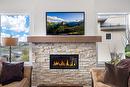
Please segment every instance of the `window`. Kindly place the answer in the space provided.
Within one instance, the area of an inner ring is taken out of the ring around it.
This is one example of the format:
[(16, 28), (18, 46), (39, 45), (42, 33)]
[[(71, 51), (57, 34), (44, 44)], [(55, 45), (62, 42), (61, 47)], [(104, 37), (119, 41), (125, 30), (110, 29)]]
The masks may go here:
[(102, 41), (101, 43), (97, 43), (98, 45), (98, 50), (97, 48), (98, 56), (97, 63), (98, 65), (102, 65), (105, 63), (103, 62), (110, 61), (112, 57), (112, 55), (111, 54), (115, 52), (119, 54), (120, 54), (120, 55), (122, 59), (125, 58), (125, 44), (124, 46), (125, 42), (126, 32), (128, 29), (128, 13), (98, 13), (97, 16), (97, 29), (98, 35), (102, 36)]
[(102, 14), (104, 13), (100, 14), (102, 13), (98, 14), (98, 21), (100, 24), (101, 31), (119, 31), (127, 29), (126, 28), (126, 14), (122, 14), (124, 13), (120, 14), (113, 14), (115, 13), (111, 14), (104, 14), (106, 13)]
[[(16, 46), (12, 46), (12, 50), (11, 57), (13, 62), (21, 61), (28, 62), (29, 60), (29, 43), (27, 43), (27, 35), (29, 35), (30, 23), (30, 17), (27, 15), (20, 14), (19, 16), (19, 14), (13, 15), (3, 14), (5, 15), (1, 14), (3, 15), (0, 15), (0, 36), (1, 42), (2, 44), (2, 38), (5, 37), (14, 37), (18, 38), (18, 45)], [(9, 47), (5, 46), (4, 45), (3, 47), (1, 43), (0, 51), (0, 59), (8, 60), (9, 56)]]

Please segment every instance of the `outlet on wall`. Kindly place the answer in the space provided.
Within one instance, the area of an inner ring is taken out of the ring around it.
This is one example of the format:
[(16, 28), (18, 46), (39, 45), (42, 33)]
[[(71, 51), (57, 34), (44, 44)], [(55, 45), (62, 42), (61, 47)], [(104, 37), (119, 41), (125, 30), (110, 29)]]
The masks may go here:
[(111, 40), (111, 33), (106, 33), (106, 40)]

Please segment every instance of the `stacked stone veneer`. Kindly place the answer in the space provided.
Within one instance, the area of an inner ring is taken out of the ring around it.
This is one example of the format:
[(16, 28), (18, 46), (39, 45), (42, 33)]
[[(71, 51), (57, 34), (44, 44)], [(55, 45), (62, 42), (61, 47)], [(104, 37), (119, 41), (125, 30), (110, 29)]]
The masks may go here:
[[(33, 85), (44, 84), (78, 84), (82, 85), (81, 84), (87, 87), (91, 87), (91, 76), (89, 71), (90, 69), (91, 68), (96, 66), (96, 43), (36, 43), (32, 45), (33, 68), (33, 74), (32, 81)], [(79, 54), (79, 69), (50, 69), (49, 65), (50, 61), (49, 55), (51, 54)]]

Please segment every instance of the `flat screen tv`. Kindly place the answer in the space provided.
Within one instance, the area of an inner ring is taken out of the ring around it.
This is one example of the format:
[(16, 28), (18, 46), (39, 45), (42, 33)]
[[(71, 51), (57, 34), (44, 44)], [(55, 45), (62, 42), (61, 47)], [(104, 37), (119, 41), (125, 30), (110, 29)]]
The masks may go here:
[(85, 26), (84, 28), (85, 24), (85, 12), (46, 12), (46, 31), (47, 35), (84, 35), (85, 29), (84, 30)]

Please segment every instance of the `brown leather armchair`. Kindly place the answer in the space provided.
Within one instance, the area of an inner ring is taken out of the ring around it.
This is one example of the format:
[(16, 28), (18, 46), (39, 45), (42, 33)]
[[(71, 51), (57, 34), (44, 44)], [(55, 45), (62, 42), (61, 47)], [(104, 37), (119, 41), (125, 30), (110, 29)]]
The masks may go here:
[(103, 68), (93, 68), (89, 71), (91, 72), (92, 80), (92, 87), (114, 87), (114, 86), (109, 84), (109, 85), (104, 83), (104, 79), (105, 69)]

